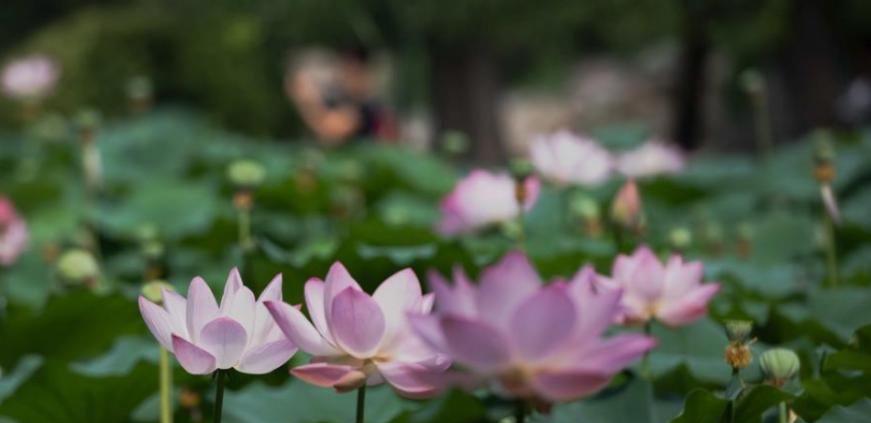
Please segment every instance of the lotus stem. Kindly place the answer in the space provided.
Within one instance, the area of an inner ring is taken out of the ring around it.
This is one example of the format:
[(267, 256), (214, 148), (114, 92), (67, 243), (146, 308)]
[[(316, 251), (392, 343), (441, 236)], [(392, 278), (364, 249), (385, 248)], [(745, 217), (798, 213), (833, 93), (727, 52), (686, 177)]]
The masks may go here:
[(159, 375), (160, 373), (160, 419), (161, 423), (172, 423), (173, 419), (172, 392), (172, 376), (169, 356), (169, 352), (165, 348), (160, 348)]
[(526, 418), (527, 413), (527, 409), (525, 401), (520, 398), (517, 402), (515, 410), (515, 423), (524, 423)]
[(786, 403), (787, 402), (781, 402), (779, 405), (779, 423), (788, 423), (789, 421), (789, 416), (788, 409)]
[(826, 248), (826, 262), (828, 277), (828, 285), (834, 287), (838, 285), (838, 274), (837, 255), (835, 234), (834, 227), (834, 223), (831, 217), (826, 213), (823, 219)]
[(216, 373), (216, 390), (214, 408), (214, 414), (213, 419), (214, 423), (220, 423), (222, 419), (222, 411), (224, 391), (224, 385), (225, 371), (219, 369)]
[(356, 423), (364, 423), (365, 415), (365, 402), (366, 390), (366, 386), (364, 383), (357, 391), (356, 417)]
[(240, 209), (238, 215), (238, 229), (239, 243), (243, 250), (248, 250), (253, 245), (251, 235), (251, 213), (249, 209)]

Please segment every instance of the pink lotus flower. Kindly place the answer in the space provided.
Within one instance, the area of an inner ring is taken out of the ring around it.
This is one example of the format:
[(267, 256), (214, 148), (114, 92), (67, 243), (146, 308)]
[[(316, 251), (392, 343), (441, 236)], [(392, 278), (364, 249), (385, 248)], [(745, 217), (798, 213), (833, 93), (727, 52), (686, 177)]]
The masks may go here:
[(680, 172), (684, 168), (685, 160), (681, 151), (656, 140), (647, 141), (636, 149), (624, 153), (619, 156), (617, 166), (620, 172), (629, 177), (638, 178), (642, 178), (654, 176), (662, 174), (671, 174)]
[(614, 261), (612, 281), (623, 288), (622, 305), (624, 309), (623, 320), (627, 323), (642, 323), (654, 319), (670, 326), (679, 326), (691, 323), (706, 314), (708, 303), (721, 287), (716, 283), (702, 284), (703, 266), (702, 262), (686, 262), (678, 255), (672, 255), (664, 265), (648, 247), (642, 245), (631, 256), (621, 255)]
[(28, 239), (29, 235), (26, 223), (17, 213), (12, 203), (7, 198), (0, 196), (0, 265), (4, 266), (8, 266), (14, 263), (27, 246)]
[(194, 278), (190, 284), (187, 299), (165, 288), (162, 293), (163, 308), (139, 296), (140, 311), (150, 331), (163, 347), (174, 354), (184, 369), (191, 374), (208, 374), (218, 369), (234, 368), (242, 373), (261, 374), (270, 372), (287, 362), (297, 350), (293, 343), (286, 339), (274, 322), (263, 303), (270, 301), (282, 301), (282, 279), (280, 274), (271, 281), (256, 301), (252, 291), (244, 286), (238, 271), (235, 267), (230, 273), (226, 282), (220, 306), (205, 281), (199, 277)]
[(14, 61), (6, 65), (2, 74), (2, 89), (7, 96), (21, 100), (38, 99), (48, 94), (54, 87), (60, 75), (59, 68), (54, 60), (44, 55), (31, 55)]
[(383, 282), (371, 297), (364, 292), (341, 263), (337, 262), (330, 269), (324, 282), (316, 278), (310, 279), (305, 286), (306, 305), (311, 319), (311, 324), (298, 309), (280, 301), (267, 301), (266, 305), (280, 328), (291, 341), (313, 357), (311, 363), (291, 369), (293, 375), (313, 385), (333, 388), (340, 392), (354, 389), (363, 385), (377, 385), (386, 381), (401, 395), (414, 398), (431, 396), (437, 392), (438, 386), (432, 383), (432, 376), (445, 370), (451, 364), (445, 358), (433, 352), (409, 332), (406, 316), (407, 312), (429, 313), (433, 304), (433, 295), (422, 295), (419, 282), (413, 271), (406, 269), (395, 274)]
[[(494, 174), (484, 170), (474, 170), (465, 178), (458, 182), (451, 193), (443, 199), (441, 205), (442, 218), (436, 229), (444, 235), (453, 235), (470, 232), (489, 225), (509, 221), (518, 217), (521, 211), (529, 211), (537, 201), (540, 185), (536, 177), (528, 177), (519, 188), (513, 178), (505, 173)], [(518, 197), (522, 198), (522, 209), (519, 205)]]
[(455, 271), (455, 283), (452, 287), (438, 275), (433, 275), (431, 282), (438, 301), (438, 313), (431, 315), (410, 315), (412, 327), (431, 347), (453, 358), (454, 362), (470, 372), (454, 376), (479, 382), (489, 382), (504, 396), (549, 402), (569, 401), (590, 395), (607, 385), (612, 376), (640, 357), (655, 345), (654, 339), (640, 334), (626, 334), (603, 338), (603, 333), (612, 324), (619, 313), (620, 290), (605, 283), (597, 283), (597, 276), (591, 267), (585, 267), (569, 282), (558, 280), (545, 286), (523, 253), (511, 252), (495, 265), (484, 270), (479, 286), (472, 285), (462, 271)]
[(596, 186), (606, 181), (609, 177), (614, 164), (610, 153), (593, 139), (578, 136), (568, 131), (562, 131), (547, 135), (540, 135), (533, 140), (530, 150), (531, 160), (536, 170), (546, 178), (558, 184), (576, 184), (584, 186)]

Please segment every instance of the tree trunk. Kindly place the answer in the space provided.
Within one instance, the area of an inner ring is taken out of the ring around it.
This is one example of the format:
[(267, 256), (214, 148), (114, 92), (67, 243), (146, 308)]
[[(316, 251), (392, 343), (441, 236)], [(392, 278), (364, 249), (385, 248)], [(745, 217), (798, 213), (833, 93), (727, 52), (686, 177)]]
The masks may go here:
[(431, 72), (431, 91), (435, 132), (436, 140), (440, 140), (447, 131), (460, 131), (470, 139), (469, 159), (491, 164), (505, 162), (505, 149), (502, 143), (499, 114), (501, 84), (498, 66), (493, 56), (485, 49), (450, 46), (430, 46)]
[(682, 38), (677, 71), (675, 75), (674, 88), (673, 140), (686, 150), (697, 149), (701, 144), (704, 137), (705, 119), (705, 90), (707, 79), (707, 61), (710, 51), (710, 43), (706, 29), (707, 21), (704, 13), (694, 8), (689, 4), (685, 4)]

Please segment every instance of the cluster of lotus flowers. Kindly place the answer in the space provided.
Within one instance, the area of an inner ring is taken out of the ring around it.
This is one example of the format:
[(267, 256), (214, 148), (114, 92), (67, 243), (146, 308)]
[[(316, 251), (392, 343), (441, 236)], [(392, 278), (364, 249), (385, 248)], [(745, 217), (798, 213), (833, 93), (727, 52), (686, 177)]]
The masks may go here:
[(663, 263), (648, 247), (639, 247), (633, 254), (617, 256), (610, 276), (597, 274), (591, 266), (585, 266), (569, 279), (558, 278), (545, 284), (525, 254), (518, 251), (510, 252), (497, 263), (484, 269), (476, 284), (459, 267), (453, 271), (453, 284), (435, 272), (428, 277), (432, 293), (424, 294), (415, 272), (404, 268), (380, 284), (372, 295), (365, 292), (341, 263), (335, 262), (324, 279), (312, 278), (305, 283), (305, 308), (283, 302), (281, 275), (275, 277), (258, 298), (243, 283), (237, 270), (231, 270), (219, 304), (204, 280), (198, 277), (191, 282), (187, 298), (164, 288), (161, 306), (141, 296), (138, 304), (148, 328), (163, 347), (174, 353), (181, 366), (191, 374), (208, 374), (223, 368), (253, 374), (268, 373), (285, 364), (300, 349), (311, 356), (310, 363), (293, 368), (290, 373), (305, 382), (343, 392), (367, 385), (388, 384), (403, 397), (428, 398), (451, 386), (473, 389), (487, 386), (499, 395), (547, 404), (579, 399), (602, 389), (617, 374), (656, 346), (655, 338), (631, 329), (614, 331), (615, 326), (657, 321), (669, 326), (685, 325), (705, 315), (708, 303), (720, 287), (714, 283), (702, 283), (702, 264), (673, 256)]
[[(610, 152), (595, 140), (563, 130), (558, 132), (538, 136), (531, 142), (529, 158), (538, 175), (557, 186), (575, 185), (589, 188), (602, 184), (616, 174), (627, 178), (627, 183), (618, 195), (622, 214), (631, 215), (639, 207), (634, 179), (677, 173), (685, 167), (685, 159), (680, 151), (656, 140), (650, 140), (632, 150), (616, 154)], [(493, 172), (477, 169), (460, 181), (442, 201), (440, 206), (442, 217), (435, 228), (439, 233), (449, 236), (472, 232), (491, 225), (511, 221), (531, 210), (537, 201), (541, 183), (538, 176), (533, 175), (517, 182), (508, 172)], [(523, 192), (523, 197), (518, 199), (517, 192)]]

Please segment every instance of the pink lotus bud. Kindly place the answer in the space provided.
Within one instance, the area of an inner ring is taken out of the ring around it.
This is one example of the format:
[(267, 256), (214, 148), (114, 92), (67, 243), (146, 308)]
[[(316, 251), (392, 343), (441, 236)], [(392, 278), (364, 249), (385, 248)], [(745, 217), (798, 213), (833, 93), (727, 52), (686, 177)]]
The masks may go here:
[(693, 322), (706, 314), (708, 303), (719, 290), (719, 284), (714, 283), (702, 284), (703, 266), (701, 262), (684, 262), (681, 256), (673, 254), (665, 264), (647, 247), (642, 245), (631, 255), (621, 255), (615, 260), (611, 277), (613, 282), (624, 290), (622, 301), (624, 309), (623, 320), (627, 323), (641, 323), (656, 319), (669, 326), (682, 326)]
[(423, 295), (416, 275), (409, 269), (402, 270), (384, 281), (371, 296), (363, 291), (341, 263), (337, 262), (330, 269), (324, 281), (313, 277), (305, 284), (305, 299), (311, 322), (296, 308), (280, 301), (267, 301), (266, 305), (276, 322), (288, 339), (313, 357), (311, 363), (293, 368), (291, 372), (294, 376), (314, 385), (333, 388), (341, 392), (358, 388), (364, 384), (375, 385), (386, 382), (403, 396), (414, 398), (430, 397), (439, 391), (438, 377), (451, 364), (445, 357), (434, 352), (410, 333), (406, 314), (412, 312), (427, 315), (433, 306), (433, 294)]
[(590, 187), (598, 186), (608, 179), (614, 166), (613, 159), (610, 153), (593, 139), (580, 137), (568, 131), (562, 131), (551, 134), (537, 136), (532, 142), (530, 149), (531, 160), (537, 172), (549, 181), (559, 184), (575, 184)]
[(263, 374), (270, 372), (287, 362), (297, 350), (296, 346), (284, 336), (267, 311), (265, 302), (282, 300), (282, 278), (279, 274), (270, 282), (256, 301), (251, 290), (244, 286), (238, 271), (234, 269), (230, 271), (219, 306), (205, 281), (198, 276), (190, 283), (187, 300), (172, 290), (162, 289), (162, 307), (140, 295), (139, 300), (140, 311), (150, 331), (163, 347), (174, 354), (184, 369), (191, 374), (209, 374), (218, 369), (234, 368), (242, 373)]
[(621, 290), (598, 278), (591, 266), (581, 269), (570, 282), (558, 280), (545, 285), (525, 255), (520, 252), (511, 252), (498, 263), (484, 270), (479, 284), (473, 285), (462, 271), (456, 271), (453, 286), (437, 274), (432, 274), (431, 283), (437, 299), (438, 311), (433, 314), (414, 314), (410, 315), (412, 328), (430, 347), (451, 357), (465, 372), (447, 374), (444, 379), (470, 389), (480, 385), (492, 386), (502, 396), (547, 403), (569, 401), (592, 395), (607, 385), (613, 376), (639, 358), (656, 344), (652, 338), (639, 334), (626, 334), (604, 337), (606, 330), (620, 313)]
[(0, 196), (0, 265), (4, 266), (8, 266), (14, 263), (25, 249), (28, 241), (29, 235), (27, 226), (24, 220), (19, 216), (11, 202), (7, 198)]
[(436, 228), (443, 235), (453, 235), (475, 231), (484, 227), (516, 219), (521, 212), (529, 211), (537, 200), (540, 187), (538, 179), (534, 177), (527, 177), (522, 183), (523, 202), (522, 209), (518, 203), (518, 191), (517, 182), (507, 173), (494, 174), (484, 170), (474, 170), (468, 176), (457, 183), (452, 192), (442, 200), (441, 207), (442, 217)]
[(639, 229), (642, 223), (642, 202), (637, 185), (634, 180), (630, 179), (623, 185), (617, 193), (613, 201), (611, 209), (611, 216), (613, 221), (625, 228)]

